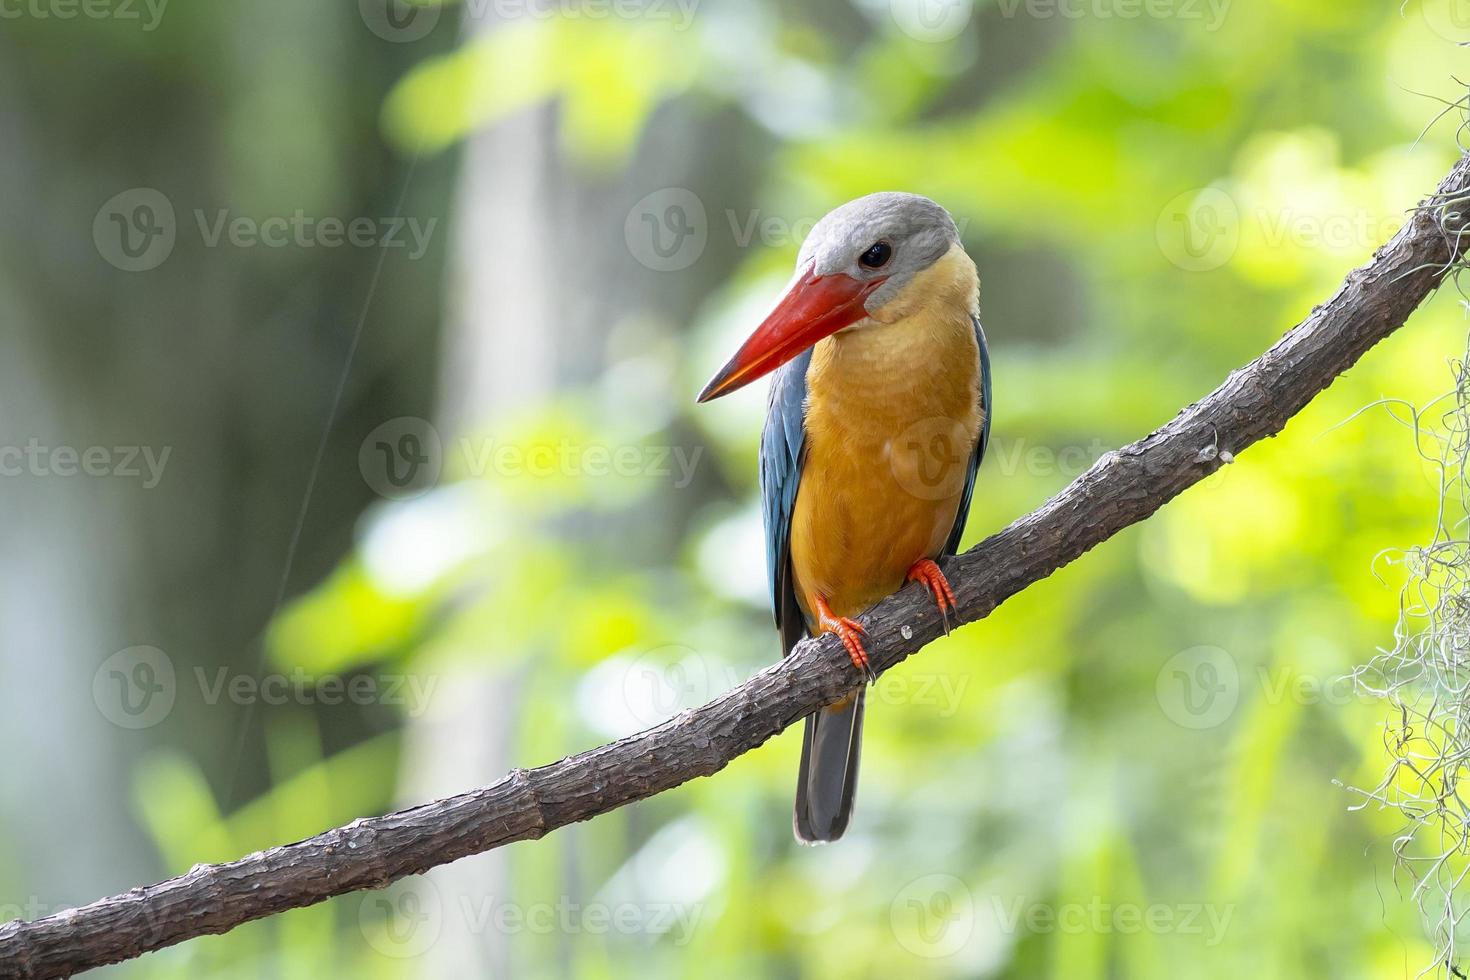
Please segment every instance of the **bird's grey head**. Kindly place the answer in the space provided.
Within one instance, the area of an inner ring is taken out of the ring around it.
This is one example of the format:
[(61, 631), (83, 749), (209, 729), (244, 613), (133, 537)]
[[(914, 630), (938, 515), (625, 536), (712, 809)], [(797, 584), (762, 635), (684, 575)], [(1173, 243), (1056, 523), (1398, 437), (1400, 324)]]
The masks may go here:
[[(699, 401), (715, 399), (775, 370), (825, 338), (848, 329), (859, 329), (892, 313), (894, 322), (903, 318), (905, 290), (918, 274), (931, 267), (959, 241), (958, 229), (949, 214), (932, 200), (913, 194), (886, 192), (866, 196), (837, 208), (817, 223), (801, 249), (796, 274), (773, 310), (701, 392)], [(973, 266), (969, 266), (970, 290), (973, 294)]]
[(902, 291), (915, 275), (930, 266), (959, 241), (959, 231), (948, 211), (932, 200), (916, 194), (897, 192), (879, 192), (855, 199), (831, 211), (816, 224), (802, 246), (797, 265), (799, 271), (811, 270), (817, 276), (843, 274), (860, 281), (887, 279), (864, 301), (867, 311), (877, 310)]

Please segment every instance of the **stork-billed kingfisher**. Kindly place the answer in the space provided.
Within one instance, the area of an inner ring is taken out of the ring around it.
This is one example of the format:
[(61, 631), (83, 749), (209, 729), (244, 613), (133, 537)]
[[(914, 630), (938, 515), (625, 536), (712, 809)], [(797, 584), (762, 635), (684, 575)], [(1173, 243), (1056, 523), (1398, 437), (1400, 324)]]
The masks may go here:
[[(955, 606), (954, 592), (934, 559), (957, 552), (991, 425), (990, 362), (978, 315), (978, 276), (947, 210), (923, 196), (883, 191), (837, 207), (815, 225), (800, 251), (795, 275), (775, 308), (700, 394), (700, 402), (721, 396), (775, 371), (760, 452), (760, 485), (773, 609), (785, 654), (807, 635), (836, 632), (857, 669), (873, 678), (857, 617), (911, 580), (924, 583), (943, 612)], [(794, 812), (794, 833), (803, 844), (833, 841), (843, 835), (851, 815), (859, 762), (864, 696), (861, 691), (807, 718)]]

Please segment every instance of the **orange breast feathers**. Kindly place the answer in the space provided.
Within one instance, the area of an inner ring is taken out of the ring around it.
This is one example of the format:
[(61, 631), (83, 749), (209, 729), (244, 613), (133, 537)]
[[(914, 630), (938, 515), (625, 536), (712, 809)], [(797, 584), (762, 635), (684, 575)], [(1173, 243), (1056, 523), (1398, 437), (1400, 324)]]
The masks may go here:
[(870, 317), (817, 344), (807, 375), (806, 457), (792, 515), (790, 552), (797, 596), (810, 625), (817, 595), (825, 598), (835, 615), (855, 617), (902, 586), (908, 569), (917, 559), (938, 557), (956, 519), (970, 458), (982, 428), (979, 353), (971, 316), (976, 313), (978, 283), (974, 264), (957, 245)]

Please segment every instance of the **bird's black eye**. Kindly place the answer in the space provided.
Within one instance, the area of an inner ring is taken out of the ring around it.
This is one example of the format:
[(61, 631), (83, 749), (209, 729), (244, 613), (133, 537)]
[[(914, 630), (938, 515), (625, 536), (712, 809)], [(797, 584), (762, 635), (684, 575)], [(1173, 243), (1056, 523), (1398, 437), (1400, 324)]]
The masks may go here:
[(877, 269), (885, 266), (892, 256), (892, 247), (887, 241), (879, 241), (870, 246), (859, 258), (860, 264), (866, 268)]

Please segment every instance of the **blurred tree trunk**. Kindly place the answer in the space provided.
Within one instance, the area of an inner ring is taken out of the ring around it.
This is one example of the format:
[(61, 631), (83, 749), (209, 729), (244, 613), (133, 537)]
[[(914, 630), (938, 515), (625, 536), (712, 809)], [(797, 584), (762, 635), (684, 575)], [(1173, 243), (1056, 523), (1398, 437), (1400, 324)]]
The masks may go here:
[[(545, 105), (524, 112), (467, 140), (457, 189), (447, 284), (447, 317), (443, 347), (441, 407), (436, 422), (446, 448), (473, 432), (493, 431), (497, 421), (541, 402), (570, 380), (587, 376), (596, 360), (565, 309), (565, 285), (557, 276), (557, 232), (551, 219), (568, 180), (555, 172), (554, 111)], [(437, 696), (424, 714), (408, 722), (400, 788), (405, 802), (492, 782), (515, 757), (513, 739), (520, 699), (516, 656), (487, 648), (443, 666)], [(511, 894), (507, 854), (489, 854), (438, 870), (432, 878), (442, 914), (442, 929), (417, 966), (426, 979), (453, 976), (505, 977), (514, 975), (507, 939), (475, 914), (489, 899)], [(497, 29), (467, 11), (466, 33)]]
[[(110, 651), (129, 644), (118, 641), (115, 624), (124, 619), (124, 597), (115, 586), (124, 580), (132, 542), (124, 506), (97, 480), (4, 476), (0, 527), (0, 622), (4, 623), (6, 652), (0, 659), (0, 688), (7, 692), (0, 718), (0, 742), (7, 746), (0, 785), (0, 823), (15, 848), (0, 847), (0, 866), (6, 879), (44, 883), (44, 891), (0, 897), (0, 919), (50, 913), (67, 903), (85, 901), (89, 891), (121, 887), (133, 876), (156, 871), (130, 819), (129, 747), (91, 698), (94, 671)], [(0, 446), (23, 447), (33, 439), (43, 446), (89, 444), (46, 383), (41, 359), (29, 342), (28, 325), (42, 326), (21, 310), (0, 304), (0, 320), (9, 325), (7, 356), (0, 357)]]
[[(650, 272), (623, 247), (623, 225), (633, 203), (654, 189), (689, 185), (701, 173), (726, 183), (720, 188), (697, 188), (697, 193), (720, 200), (741, 199), (758, 175), (740, 163), (757, 138), (744, 120), (732, 126), (732, 115), (656, 115), (642, 136), (643, 154), (611, 175), (578, 170), (558, 152), (558, 113), (555, 105), (528, 110), (467, 139), (456, 197), (443, 352), (441, 407), (436, 421), (446, 448), (470, 432), (495, 433), (497, 422), (534, 408), (561, 390), (593, 384), (609, 367), (608, 338), (620, 321), (633, 315), (653, 325), (643, 336), (651, 344), (676, 340), (706, 292), (725, 279), (740, 257), (729, 243), (717, 243), (709, 260), (677, 274)], [(537, 653), (478, 650), (447, 667), (430, 710), (408, 724), (401, 787), (404, 802), (433, 798), (494, 781), (508, 768), (548, 761), (523, 758), (513, 741), (520, 708), (518, 663), (534, 671)], [(495, 852), (436, 870), (433, 881), (443, 912), (443, 930), (421, 962), (422, 976), (514, 976), (532, 965), (511, 960), (510, 943), (466, 911), (512, 894), (507, 855)], [(677, 539), (692, 501), (667, 488), (648, 497), (642, 508), (663, 515), (659, 521), (636, 520), (649, 556), (665, 557), (676, 545), (646, 541), (650, 525)], [(597, 521), (561, 518), (560, 532), (573, 535), (579, 551), (629, 547), (618, 517), (600, 513)], [(570, 902), (585, 901), (577, 853), (578, 828), (570, 828), (555, 838), (563, 863), (562, 885)], [(572, 944), (565, 936), (557, 945), (558, 973), (571, 970)], [(725, 163), (716, 168), (687, 152), (690, 146)], [(494, 24), (470, 24), (468, 30), (494, 30)], [(624, 565), (639, 560), (632, 554), (619, 556)]]

